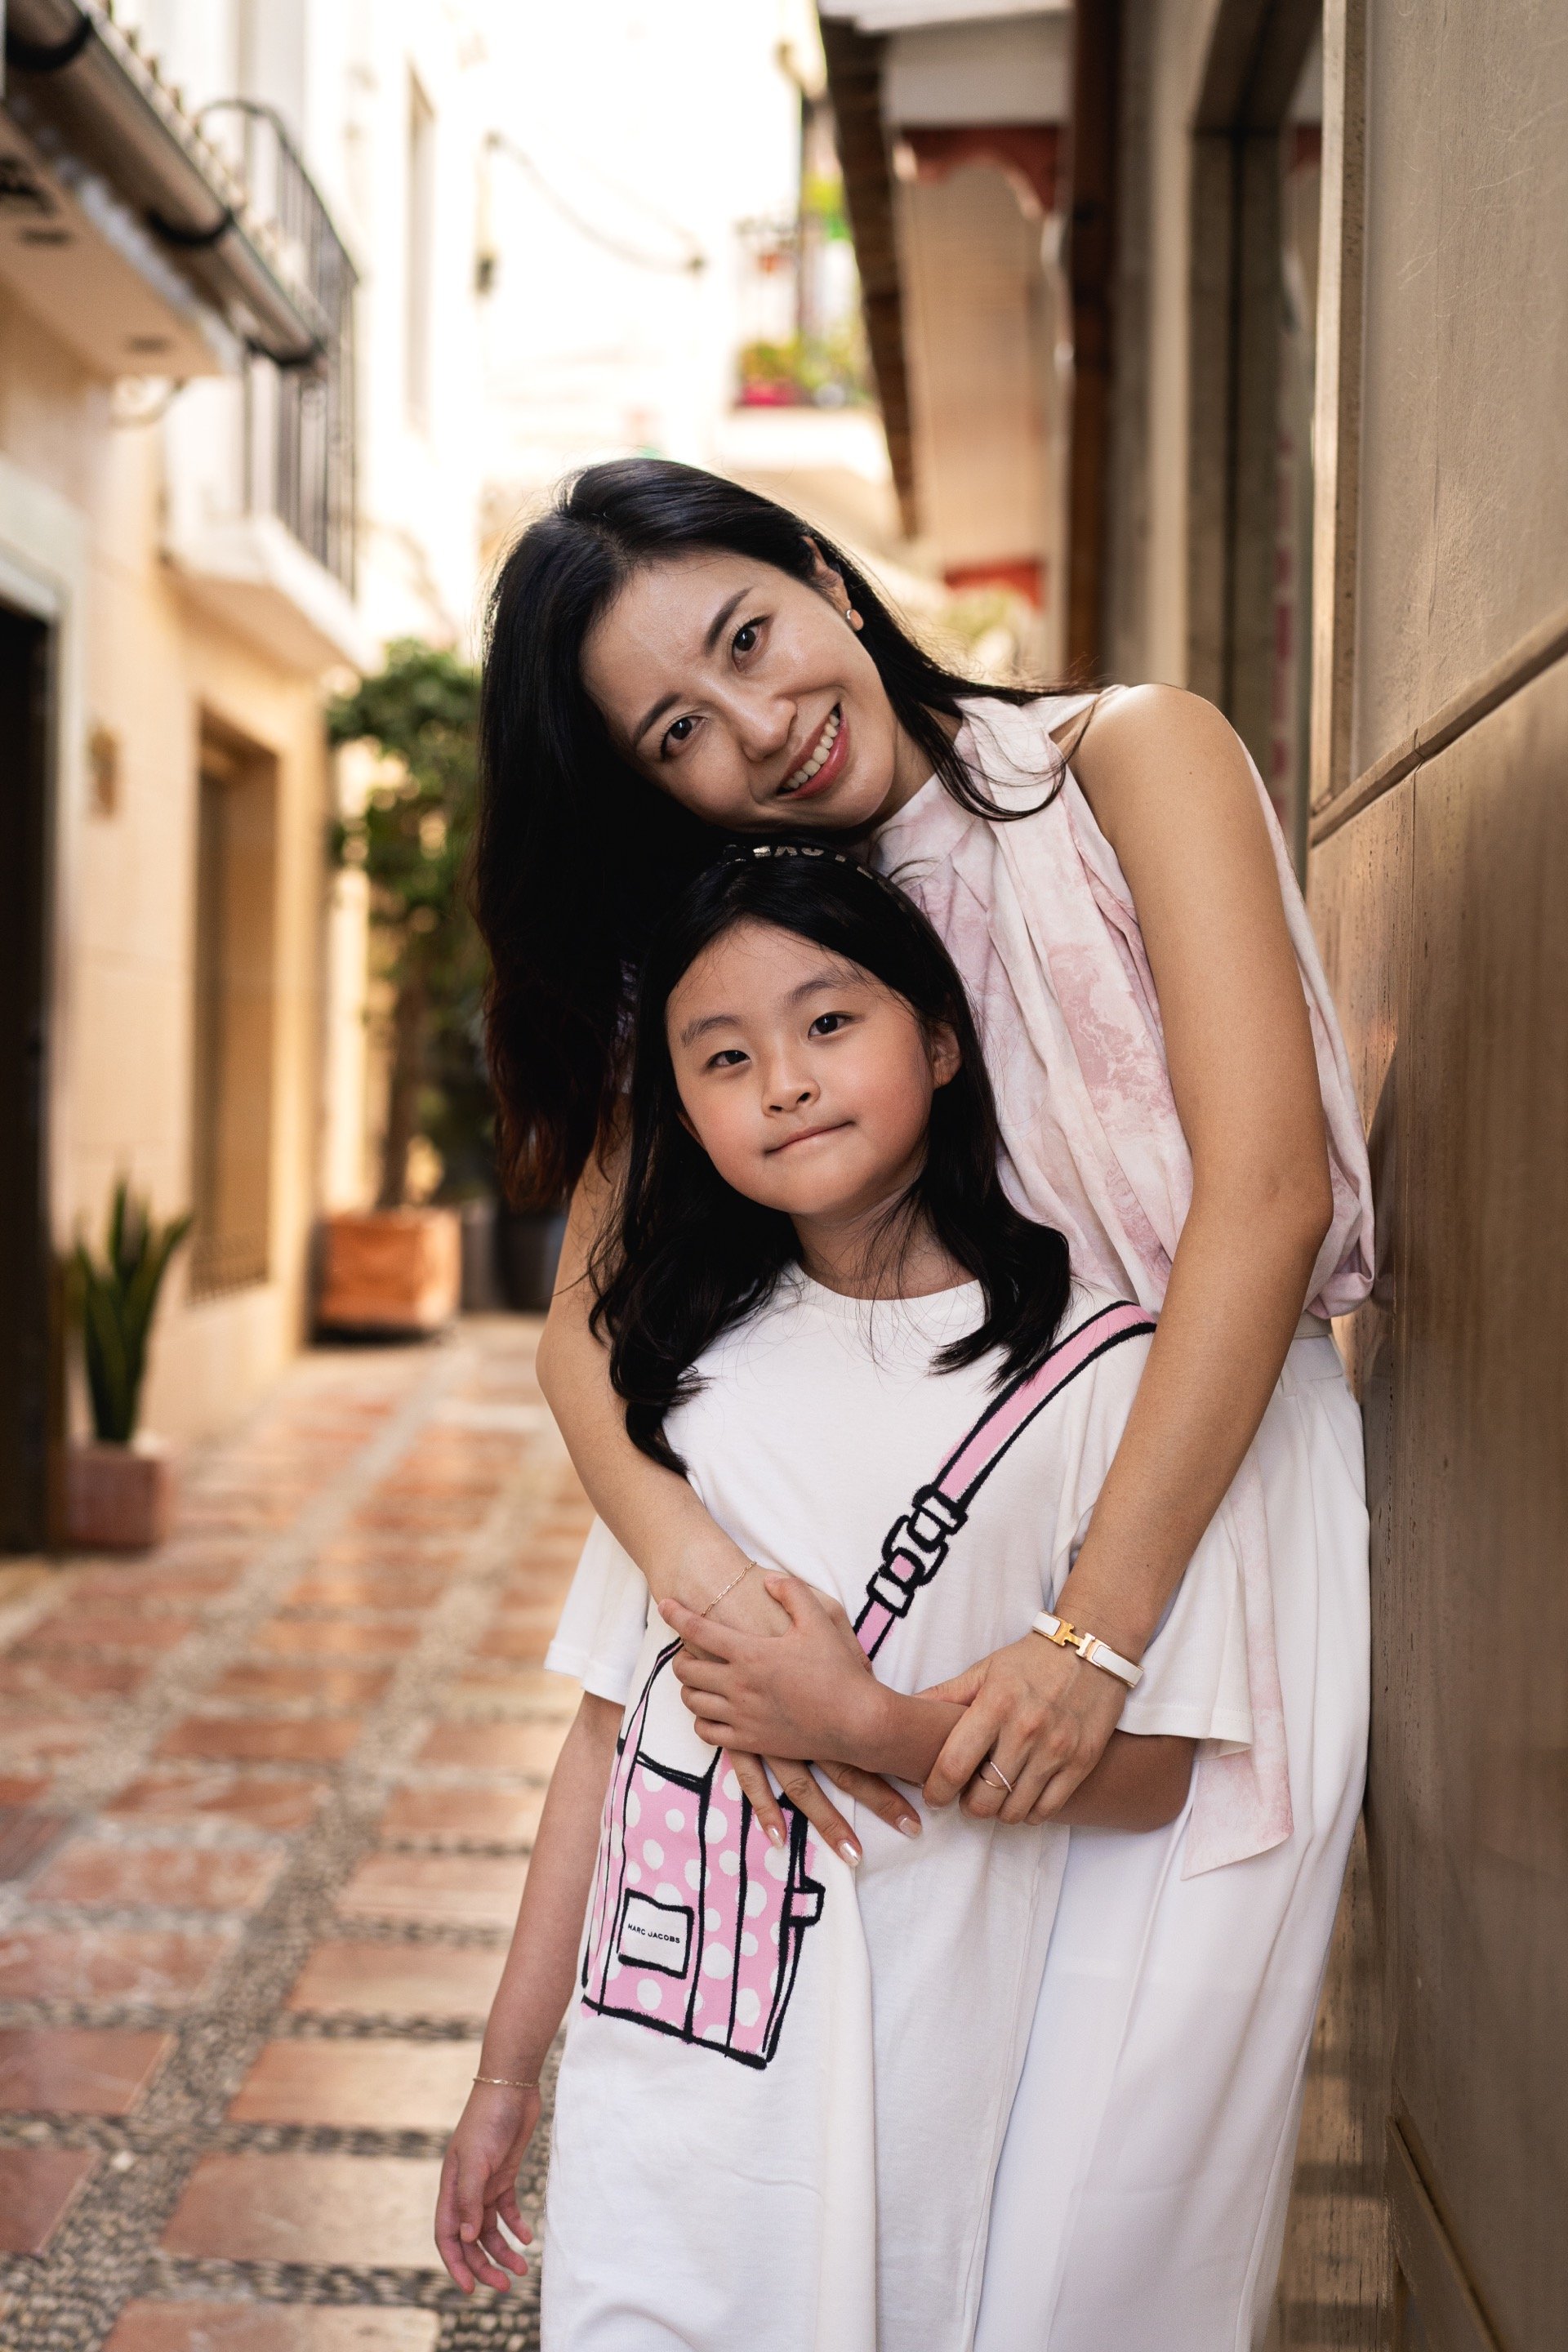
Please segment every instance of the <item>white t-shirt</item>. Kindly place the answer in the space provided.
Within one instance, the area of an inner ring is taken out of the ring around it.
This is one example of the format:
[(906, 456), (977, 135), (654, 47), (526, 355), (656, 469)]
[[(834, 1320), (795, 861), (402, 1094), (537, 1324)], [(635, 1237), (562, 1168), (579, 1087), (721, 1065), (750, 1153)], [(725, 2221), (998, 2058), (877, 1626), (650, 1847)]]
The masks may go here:
[[(548, 1664), (627, 1704), (557, 2095), (542, 2262), (545, 2352), (965, 2352), (975, 2323), (993, 2177), (1036, 2005), (1068, 1834), (930, 1811), (916, 1841), (849, 1807), (865, 1858), (852, 1872), (796, 1817), (787, 1854), (766, 1846), (726, 1762), (699, 1740), (667, 1663), (674, 1643), (634, 1567), (600, 1529), (590, 1539)], [(712, 1517), (762, 1565), (786, 1568), (859, 1612), (889, 1531), (992, 1403), (996, 1360), (938, 1375), (931, 1355), (977, 1319), (979, 1286), (872, 1307), (792, 1276), (764, 1310), (703, 1356), (701, 1392), (669, 1417), (668, 1433)], [(1124, 1425), (1149, 1345), (1137, 1335), (1090, 1359), (1024, 1430), (976, 1493), (940, 1568), (882, 1642), (875, 1671), (892, 1688), (921, 1690), (1018, 1637), (1064, 1582)], [(1121, 1717), (1124, 1728), (1243, 1743), (1250, 1737), (1240, 1567), (1220, 1522), (1190, 1564)], [(1075, 1330), (1115, 1302), (1077, 1288), (1064, 1330)]]

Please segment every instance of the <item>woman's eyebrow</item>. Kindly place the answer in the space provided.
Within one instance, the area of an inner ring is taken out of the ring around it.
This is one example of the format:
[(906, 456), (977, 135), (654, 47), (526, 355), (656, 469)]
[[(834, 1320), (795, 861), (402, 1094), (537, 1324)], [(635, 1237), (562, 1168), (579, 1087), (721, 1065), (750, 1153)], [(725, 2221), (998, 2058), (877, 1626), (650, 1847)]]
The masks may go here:
[[(750, 583), (746, 583), (725, 601), (711, 619), (704, 637), (702, 649), (705, 656), (712, 654), (721, 635), (737, 608), (753, 593)], [(632, 739), (634, 744), (639, 744), (653, 725), (681, 698), (678, 694), (670, 693), (661, 698), (651, 706), (639, 723)]]
[(735, 611), (752, 593), (751, 583), (745, 583), (722, 604), (711, 620), (703, 641), (703, 653), (709, 656), (714, 652), (719, 639)]

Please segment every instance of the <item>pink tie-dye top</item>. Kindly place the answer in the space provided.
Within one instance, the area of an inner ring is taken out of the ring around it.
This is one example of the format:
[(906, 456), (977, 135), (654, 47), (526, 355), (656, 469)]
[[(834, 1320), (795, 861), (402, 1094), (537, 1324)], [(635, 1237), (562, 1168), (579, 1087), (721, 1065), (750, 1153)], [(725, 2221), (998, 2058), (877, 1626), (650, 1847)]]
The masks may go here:
[[(957, 749), (1001, 806), (1031, 808), (1059, 782), (1049, 805), (1020, 822), (994, 824), (958, 806), (933, 778), (877, 835), (872, 854), (877, 869), (898, 881), (933, 922), (967, 983), (994, 1089), (1004, 1145), (1004, 1178), (1020, 1206), (1065, 1233), (1079, 1276), (1152, 1309), (1161, 1306), (1192, 1192), (1192, 1160), (1173, 1096), (1157, 996), (1132, 898), (1118, 861), (1050, 735), (1089, 698), (1047, 697), (1024, 707), (981, 699), (970, 704)], [(1254, 1742), (1247, 1755), (1200, 1759), (1186, 1866), (1188, 1874), (1267, 1849), (1289, 1834), (1291, 1820), (1272, 1612), (1267, 1517), (1260, 1477), (1250, 1455), (1226, 1501), (1245, 1562)], [(1308, 1304), (1322, 1317), (1347, 1313), (1369, 1295), (1373, 1261), (1372, 1192), (1364, 1141), (1343, 1043), (1307, 915), (1272, 810), (1253, 771), (1279, 867), (1281, 895), (1310, 1019), (1329, 1146), (1334, 1213), (1311, 1277)]]
[[(1192, 1160), (1173, 1096), (1158, 1002), (1131, 892), (1117, 859), (1050, 735), (1087, 698), (973, 704), (957, 748), (1002, 807), (1029, 807), (1060, 779), (1058, 795), (1037, 817), (995, 825), (959, 807), (932, 778), (877, 835), (872, 856), (879, 870), (899, 881), (931, 920), (965, 979), (985, 1048), (1005, 1148), (1005, 1175), (1020, 1205), (1065, 1232), (1081, 1276), (1152, 1308), (1163, 1303), (1175, 1245), (1192, 1197)], [(1328, 1318), (1352, 1310), (1369, 1294), (1373, 1263), (1372, 1196), (1365, 1146), (1343, 1043), (1310, 927), (1272, 809), (1258, 780), (1314, 1040), (1329, 1145), (1334, 1211), (1308, 1291), (1311, 1310)]]

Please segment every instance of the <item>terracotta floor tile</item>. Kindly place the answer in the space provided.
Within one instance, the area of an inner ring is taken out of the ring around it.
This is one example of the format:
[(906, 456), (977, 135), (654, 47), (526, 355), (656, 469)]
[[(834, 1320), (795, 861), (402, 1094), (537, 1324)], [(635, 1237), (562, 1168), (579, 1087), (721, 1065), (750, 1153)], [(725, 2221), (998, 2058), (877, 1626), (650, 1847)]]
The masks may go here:
[(286, 1832), (304, 1826), (312, 1817), (325, 1790), (321, 1781), (230, 1773), (219, 1767), (207, 1770), (151, 1772), (135, 1780), (106, 1811), (106, 1817), (148, 1817), (174, 1820), (216, 1816), (237, 1819), (259, 1829)]
[(143, 1660), (79, 1655), (63, 1650), (40, 1654), (26, 1652), (0, 1660), (0, 1696), (48, 1699), (108, 1694), (126, 1696), (140, 1688), (151, 1669)]
[(141, 2301), (127, 2305), (104, 2345), (102, 2352), (435, 2352), (440, 2327), (439, 2315), (403, 2306), (301, 2305), (269, 2303), (235, 2304)]
[(172, 2036), (151, 2032), (49, 2027), (36, 2029), (0, 2029), (0, 2111), (14, 2113), (56, 2113), (119, 2116), (131, 2113), (174, 2044)]
[(412, 1786), (400, 1790), (383, 1814), (378, 1832), (384, 1839), (423, 1838), (434, 1843), (453, 1841), (521, 1843), (531, 1841), (536, 1830), (543, 1800), (543, 1789), (513, 1790)]
[(329, 2264), (372, 2261), (379, 2267), (440, 2270), (431, 2231), (440, 2165), (426, 2159), (291, 2153), (280, 2155), (208, 2155), (199, 2163), (163, 2236), (165, 2252), (197, 2258)]
[(436, 1539), (388, 1537), (358, 1536), (340, 1538), (322, 1549), (318, 1565), (322, 1570), (344, 1568), (379, 1572), (450, 1569), (462, 1558), (462, 1545)]
[(542, 1663), (554, 1633), (560, 1610), (553, 1607), (533, 1611), (512, 1611), (497, 1616), (474, 1645), (474, 1654), (500, 1660), (531, 1663)]
[(66, 1832), (71, 1817), (37, 1807), (0, 1807), (0, 1883), (11, 1883), (25, 1877)]
[(300, 1579), (285, 1596), (287, 1607), (423, 1610), (439, 1600), (447, 1588), (449, 1575), (439, 1570), (317, 1569)]
[(450, 2131), (459, 2115), (479, 2063), (480, 2041), (416, 2042), (395, 2039), (354, 2040), (281, 2040), (266, 2045), (228, 2111), (229, 2121), (328, 2126), (343, 2129)]
[(471, 1769), (530, 1773), (545, 1779), (552, 1769), (566, 1727), (561, 1724), (475, 1723), (451, 1722), (435, 1726), (418, 1751), (417, 1761), (424, 1764), (458, 1766)]
[(525, 1706), (539, 1717), (569, 1721), (577, 1713), (582, 1685), (536, 1666), (519, 1666), (504, 1662), (473, 1665), (449, 1687), (460, 1702), (477, 1703), (488, 1700), (521, 1708)]
[(29, 1887), (31, 1900), (46, 1903), (226, 1911), (250, 1908), (262, 1899), (282, 1864), (281, 1853), (250, 1848), (199, 1848), (109, 1844), (81, 1837), (60, 1852)]
[(89, 1926), (78, 1928), (25, 1926), (0, 1932), (0, 2000), (47, 1999), (72, 2001), (117, 2000), (174, 2005), (197, 1994), (230, 1947), (230, 1937), (217, 1932), (133, 1929)]
[(300, 1720), (189, 1717), (168, 1732), (156, 1751), (160, 1757), (261, 1761), (331, 1762), (341, 1760), (354, 1747), (361, 1727), (357, 1717), (312, 1718)]
[(353, 2015), (484, 2020), (493, 1998), (505, 1955), (500, 1949), (447, 1947), (435, 1944), (366, 1943), (348, 1939), (322, 1941), (311, 1955), (289, 1998), (289, 2010)]
[(312, 1663), (276, 1664), (245, 1661), (230, 1668), (211, 1685), (207, 1696), (227, 1699), (280, 1700), (310, 1699), (325, 1709), (366, 1704), (383, 1695), (392, 1678), (393, 1668), (318, 1665)]
[(104, 1726), (102, 1715), (96, 1710), (68, 1714), (36, 1712), (25, 1704), (9, 1704), (0, 1714), (0, 1757), (8, 1764), (58, 1760), (77, 1755), (100, 1737)]
[(399, 1921), (510, 1928), (515, 1921), (526, 1865), (520, 1858), (448, 1854), (375, 1853), (364, 1859), (339, 1895), (337, 1909), (342, 1918), (395, 1918)]
[(419, 1638), (421, 1627), (395, 1621), (368, 1623), (352, 1619), (275, 1619), (260, 1629), (254, 1640), (255, 1654), (293, 1657), (354, 1657), (405, 1651)]
[(26, 2147), (0, 2149), (0, 2253), (41, 2254), (97, 2159), (91, 2151)]
[(510, 1607), (551, 1606), (559, 1611), (571, 1580), (572, 1570), (525, 1566), (513, 1571), (500, 1587), (502, 1604)]
[(107, 1604), (116, 1612), (145, 1600), (189, 1600), (196, 1602), (221, 1593), (233, 1580), (238, 1565), (235, 1561), (182, 1565), (175, 1561), (162, 1560), (155, 1566), (130, 1566), (102, 1569), (79, 1573), (72, 1588), (71, 1604)]
[(18, 1646), (14, 1655), (35, 1654), (46, 1649), (88, 1647), (163, 1651), (174, 1647), (187, 1636), (196, 1621), (192, 1616), (144, 1613), (130, 1609), (119, 1612), (77, 1610), (71, 1607), (58, 1611), (34, 1626), (27, 1642)]

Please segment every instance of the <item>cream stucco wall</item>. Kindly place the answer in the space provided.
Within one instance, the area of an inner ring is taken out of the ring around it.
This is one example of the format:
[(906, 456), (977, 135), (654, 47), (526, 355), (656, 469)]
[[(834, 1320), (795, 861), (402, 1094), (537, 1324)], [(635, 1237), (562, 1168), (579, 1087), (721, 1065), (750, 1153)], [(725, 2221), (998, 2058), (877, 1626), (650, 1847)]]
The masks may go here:
[[(59, 697), (51, 1101), (54, 1221), (58, 1244), (100, 1225), (110, 1185), (124, 1170), (165, 1215), (187, 1205), (191, 1191), (195, 803), (200, 723), (205, 710), (276, 757), (278, 802), (270, 1190), (270, 1280), (223, 1297), (191, 1302), (184, 1258), (168, 1284), (146, 1400), (147, 1423), (186, 1439), (231, 1421), (288, 1360), (304, 1328), (306, 1262), (316, 1182), (324, 895), (322, 841), (329, 777), (317, 681), (287, 671), (201, 614), (160, 556), (161, 461), (156, 430), (111, 425), (107, 389), (86, 376), (44, 330), (0, 297), (0, 459), (13, 493), (0, 503), (0, 556), (62, 579), (77, 646)], [(91, 730), (105, 729), (118, 746), (118, 800), (112, 814), (93, 813), (83, 783), (84, 749)]]

